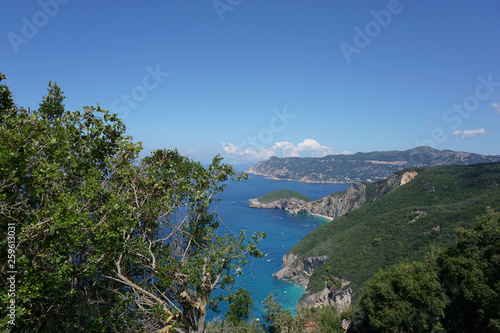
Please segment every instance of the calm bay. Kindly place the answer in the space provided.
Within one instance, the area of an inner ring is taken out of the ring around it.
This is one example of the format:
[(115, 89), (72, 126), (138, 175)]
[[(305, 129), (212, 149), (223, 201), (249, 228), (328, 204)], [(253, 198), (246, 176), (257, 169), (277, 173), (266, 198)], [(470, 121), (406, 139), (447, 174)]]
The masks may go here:
[[(271, 294), (288, 310), (295, 314), (295, 304), (305, 291), (302, 287), (283, 281), (277, 280), (271, 275), (280, 269), (282, 256), (302, 239), (305, 235), (317, 227), (329, 221), (327, 219), (307, 214), (292, 215), (283, 210), (254, 209), (248, 207), (248, 199), (257, 198), (272, 191), (284, 189), (293, 190), (303, 194), (314, 200), (335, 192), (346, 190), (350, 184), (328, 184), (304, 183), (293, 181), (279, 181), (267, 179), (263, 176), (251, 175), (249, 179), (238, 182), (231, 182), (225, 191), (218, 196), (220, 200), (216, 208), (225, 223), (220, 225), (220, 232), (231, 232), (227, 228), (237, 233), (245, 229), (249, 238), (256, 230), (266, 233), (267, 237), (260, 242), (259, 248), (265, 255), (264, 259), (250, 259), (248, 264), (242, 268), (243, 274), (236, 278), (236, 288), (243, 287), (249, 291), (254, 302), (253, 315), (258, 318), (263, 317), (262, 301)], [(227, 306), (221, 304), (220, 314), (210, 314), (211, 320), (226, 313)]]

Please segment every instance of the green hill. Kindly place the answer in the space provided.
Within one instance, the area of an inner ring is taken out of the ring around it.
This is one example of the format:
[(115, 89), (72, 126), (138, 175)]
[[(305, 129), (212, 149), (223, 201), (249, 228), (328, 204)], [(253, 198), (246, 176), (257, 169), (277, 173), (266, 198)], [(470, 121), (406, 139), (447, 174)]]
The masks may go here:
[(312, 201), (311, 200), (311, 199), (304, 195), (298, 192), (291, 190), (278, 190), (266, 194), (258, 198), (258, 200), (261, 204), (265, 204), (273, 202), (280, 199), (289, 198), (293, 198), (300, 199), (306, 202)]
[[(333, 276), (341, 277), (351, 282), (350, 286), (358, 296), (365, 283), (377, 270), (386, 268), (398, 262), (420, 260), (432, 245), (448, 245), (454, 240), (454, 228), (461, 226), (470, 227), (475, 221), (476, 216), (484, 214), (488, 206), (500, 211), (500, 163), (464, 166), (441, 166), (422, 169), (418, 169), (418, 175), (410, 182), (390, 192), (385, 190), (387, 184), (386, 180), (366, 184), (367, 201), (362, 207), (316, 229), (307, 235), (288, 252), (303, 257), (328, 255), (329, 259), (320, 267), (315, 270), (309, 280), (308, 293), (316, 292), (324, 288), (326, 280)], [(381, 196), (382, 192), (390, 193)]]

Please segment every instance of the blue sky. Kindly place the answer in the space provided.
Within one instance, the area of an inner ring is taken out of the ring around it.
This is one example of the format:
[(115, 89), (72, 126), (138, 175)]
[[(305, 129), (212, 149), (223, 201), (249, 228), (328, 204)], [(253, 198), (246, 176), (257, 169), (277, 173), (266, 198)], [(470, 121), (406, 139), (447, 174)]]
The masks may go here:
[(378, 1), (218, 0), (116, 1), (42, 0), (38, 1), (2, 1), (0, 15), (0, 69), (8, 78), (7, 82), (20, 106), (37, 108), (50, 80), (57, 81), (65, 93), (67, 109), (74, 110), (97, 103), (121, 116), (134, 140), (143, 142), (145, 155), (157, 148), (175, 148), (194, 159), (206, 162), (219, 152), (231, 163), (238, 164), (265, 159), (270, 156), (315, 156), (348, 152), (409, 149), (419, 145), (486, 154), (500, 154), (500, 18), (500, 2), (496, 0), (468, 1), (453, 0), (433, 1), (402, 0)]

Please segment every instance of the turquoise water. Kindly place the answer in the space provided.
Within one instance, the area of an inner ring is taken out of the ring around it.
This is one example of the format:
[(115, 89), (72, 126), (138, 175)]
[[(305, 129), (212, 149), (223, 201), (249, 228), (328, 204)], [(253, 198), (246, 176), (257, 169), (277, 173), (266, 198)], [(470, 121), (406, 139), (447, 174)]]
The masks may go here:
[[(252, 175), (249, 179), (245, 181), (230, 183), (225, 192), (219, 195), (220, 201), (217, 205), (217, 209), (227, 227), (237, 233), (243, 229), (247, 231), (247, 236), (251, 236), (255, 230), (267, 233), (267, 238), (261, 241), (259, 248), (265, 255), (264, 259), (250, 259), (249, 263), (242, 269), (243, 274), (237, 277), (236, 288), (243, 287), (249, 291), (254, 302), (253, 315), (259, 318), (263, 316), (262, 301), (271, 294), (287, 309), (295, 313), (295, 304), (304, 292), (304, 288), (282, 281), (277, 280), (271, 275), (280, 269), (282, 256), (302, 239), (310, 231), (327, 222), (324, 218), (316, 217), (308, 214), (290, 215), (287, 211), (249, 208), (247, 200), (253, 198), (257, 198), (266, 193), (280, 189), (287, 189), (299, 192), (314, 200), (334, 192), (346, 190), (349, 184), (317, 184), (268, 180), (261, 176)], [(211, 313), (210, 319), (219, 316), (223, 316), (227, 309), (225, 305), (221, 305), (219, 315)], [(221, 223), (221, 230), (223, 233), (225, 227)]]

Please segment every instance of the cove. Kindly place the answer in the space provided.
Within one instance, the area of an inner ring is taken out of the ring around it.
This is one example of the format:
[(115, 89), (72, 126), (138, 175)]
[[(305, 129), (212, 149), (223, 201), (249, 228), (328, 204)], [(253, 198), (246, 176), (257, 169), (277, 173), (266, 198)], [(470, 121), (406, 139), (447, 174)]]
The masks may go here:
[[(314, 200), (335, 192), (347, 190), (349, 184), (322, 184), (287, 181), (270, 180), (262, 176), (250, 175), (249, 179), (238, 182), (230, 182), (225, 191), (217, 197), (221, 200), (217, 204), (216, 209), (224, 222), (220, 227), (220, 233), (233, 231), (237, 233), (245, 229), (248, 238), (257, 230), (266, 233), (267, 237), (260, 242), (259, 248), (265, 255), (264, 259), (250, 259), (248, 264), (240, 269), (244, 273), (236, 278), (235, 290), (241, 286), (249, 291), (253, 300), (253, 312), (252, 317), (262, 318), (264, 313), (262, 309), (262, 301), (271, 294), (285, 309), (295, 313), (295, 305), (305, 291), (303, 288), (284, 281), (277, 280), (271, 275), (281, 269), (281, 260), (284, 254), (300, 241), (304, 236), (317, 227), (329, 221), (327, 219), (307, 214), (292, 215), (282, 210), (257, 209), (248, 207), (248, 200), (276, 190), (286, 189), (299, 192)], [(222, 318), (227, 309), (227, 304), (220, 304), (220, 314), (210, 313), (208, 320)]]

